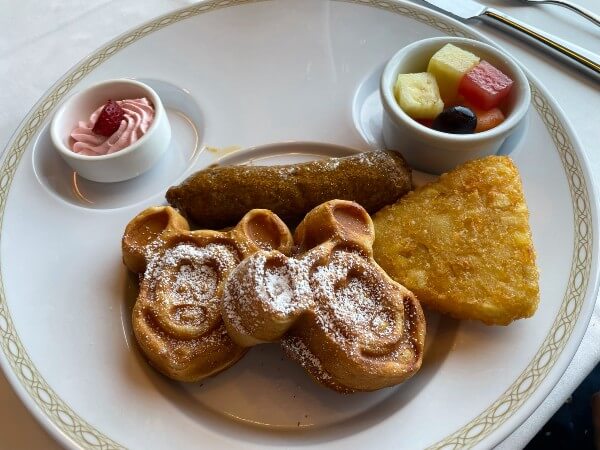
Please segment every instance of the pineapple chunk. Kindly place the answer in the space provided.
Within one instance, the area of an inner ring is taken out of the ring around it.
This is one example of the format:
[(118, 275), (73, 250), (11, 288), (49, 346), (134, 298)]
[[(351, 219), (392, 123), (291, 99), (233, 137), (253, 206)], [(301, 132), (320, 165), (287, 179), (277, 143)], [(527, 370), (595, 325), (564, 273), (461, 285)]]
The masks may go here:
[(458, 95), (458, 90), (459, 84), (464, 75), (472, 68), (479, 63), (480, 58), (473, 54), (451, 44), (447, 44), (432, 56), (428, 65), (427, 71), (435, 76), (438, 85), (442, 100), (447, 103), (452, 103)]
[(439, 91), (435, 77), (431, 73), (423, 72), (424, 73), (403, 74), (399, 74), (396, 83), (394, 91), (396, 99), (400, 107), (411, 117), (415, 119), (434, 119), (444, 109), (444, 104), (441, 99)]

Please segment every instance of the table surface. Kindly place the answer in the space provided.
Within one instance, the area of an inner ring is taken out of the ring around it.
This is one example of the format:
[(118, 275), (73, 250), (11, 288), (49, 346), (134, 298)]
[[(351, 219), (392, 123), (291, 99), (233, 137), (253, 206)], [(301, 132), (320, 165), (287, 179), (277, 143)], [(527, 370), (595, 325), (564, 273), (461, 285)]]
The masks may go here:
[[(126, 1), (52, 0), (41, 2), (34, 0), (0, 0), (0, 143), (0, 151), (5, 147), (11, 135), (32, 106), (60, 76), (82, 58), (113, 37), (153, 17), (195, 2), (187, 0), (130, 0)], [(474, 22), (472, 26), (501, 45), (533, 72), (554, 96), (569, 118), (590, 160), (596, 183), (600, 180), (600, 153), (597, 146), (600, 141), (600, 82), (592, 80), (573, 69), (563, 65), (528, 44), (483, 23)], [(502, 449), (522, 448), (537, 432), (600, 360), (600, 303), (597, 302), (593, 317), (580, 347), (564, 375), (548, 397), (529, 419), (498, 447)], [(600, 29), (572, 12), (554, 5), (524, 6), (517, 0), (479, 0), (487, 5), (495, 7), (525, 22), (552, 33), (600, 55)], [(0, 372), (0, 449), (14, 450), (40, 448), (51, 450), (60, 448), (28, 412), (11, 389), (4, 376)], [(600, 0), (576, 0), (581, 5), (600, 15)]]

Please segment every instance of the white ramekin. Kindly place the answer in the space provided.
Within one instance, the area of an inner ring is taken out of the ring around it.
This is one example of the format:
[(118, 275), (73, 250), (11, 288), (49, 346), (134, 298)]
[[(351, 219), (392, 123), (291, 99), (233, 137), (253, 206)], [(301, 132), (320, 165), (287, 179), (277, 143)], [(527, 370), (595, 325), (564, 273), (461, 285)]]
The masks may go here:
[[(380, 94), (384, 109), (383, 126), (384, 141), (388, 149), (399, 151), (413, 168), (429, 173), (442, 174), (467, 161), (494, 154), (498, 151), (505, 140), (525, 118), (531, 101), (531, 94), (528, 80), (518, 64), (507, 54), (489, 45), (470, 39), (454, 37), (439, 37), (417, 41), (403, 48), (392, 57), (384, 68), (380, 84)], [(514, 80), (514, 85), (506, 101), (506, 121), (494, 128), (483, 132), (471, 134), (453, 134), (436, 131), (421, 124), (409, 117), (400, 107), (395, 98), (393, 90), (398, 74), (421, 72), (426, 71), (429, 59), (448, 42), (473, 53), (495, 66)]]
[[(82, 177), (96, 182), (117, 182), (133, 178), (149, 170), (160, 158), (169, 146), (171, 135), (171, 127), (164, 106), (155, 91), (144, 83), (128, 79), (116, 79), (101, 82), (76, 93), (70, 97), (60, 106), (51, 123), (51, 139), (57, 151), (67, 164)], [(138, 140), (131, 145), (115, 153), (97, 156), (80, 155), (72, 151), (69, 146), (70, 134), (80, 120), (87, 120), (92, 112), (110, 99), (116, 100), (140, 98), (147, 97), (155, 108), (155, 116), (147, 132)]]

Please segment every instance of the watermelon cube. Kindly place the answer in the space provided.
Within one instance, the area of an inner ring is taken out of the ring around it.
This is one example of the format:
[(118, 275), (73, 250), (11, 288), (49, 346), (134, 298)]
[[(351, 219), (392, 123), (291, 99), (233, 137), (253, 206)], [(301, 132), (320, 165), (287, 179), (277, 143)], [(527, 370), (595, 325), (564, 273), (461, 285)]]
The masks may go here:
[(480, 58), (472, 53), (451, 44), (447, 44), (432, 56), (428, 64), (427, 71), (435, 76), (442, 99), (446, 105), (453, 102), (457, 96), (459, 84), (465, 74), (480, 62)]
[(486, 61), (482, 61), (465, 74), (461, 81), (458, 89), (460, 94), (464, 96), (466, 100), (478, 107), (487, 110), (498, 106), (503, 99), (507, 97), (513, 85), (513, 80), (498, 69)]

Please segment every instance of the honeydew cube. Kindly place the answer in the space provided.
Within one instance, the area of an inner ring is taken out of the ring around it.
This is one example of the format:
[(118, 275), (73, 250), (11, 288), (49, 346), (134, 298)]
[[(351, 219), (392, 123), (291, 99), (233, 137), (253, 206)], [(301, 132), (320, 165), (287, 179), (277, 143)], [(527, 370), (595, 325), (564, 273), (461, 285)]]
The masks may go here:
[(435, 119), (444, 108), (444, 104), (440, 97), (438, 86), (435, 78), (431, 73), (423, 72), (424, 73), (399, 74), (396, 82), (394, 91), (396, 99), (400, 107), (413, 119)]
[(447, 103), (452, 103), (458, 94), (458, 88), (461, 80), (467, 72), (479, 63), (480, 58), (472, 53), (471, 53), (451, 44), (447, 44), (436, 52), (429, 61), (427, 71), (435, 76), (438, 85), (442, 100)]

